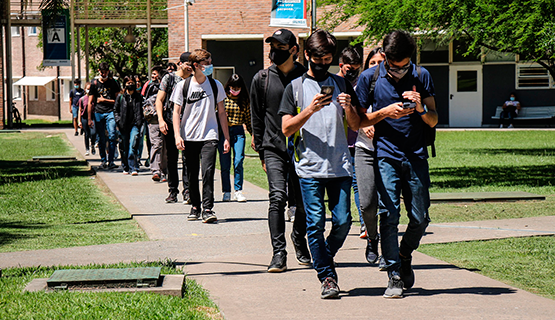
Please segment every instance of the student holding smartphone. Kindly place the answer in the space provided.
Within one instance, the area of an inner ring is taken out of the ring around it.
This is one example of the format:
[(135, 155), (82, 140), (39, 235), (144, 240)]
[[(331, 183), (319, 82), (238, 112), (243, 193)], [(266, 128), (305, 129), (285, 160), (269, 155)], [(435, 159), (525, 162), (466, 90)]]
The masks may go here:
[[(279, 112), (282, 117), (282, 131), (286, 137), (293, 136), (295, 148), (294, 164), (296, 173), (299, 177), (301, 192), (306, 213), (308, 241), (313, 260), (313, 265), (321, 284), (321, 299), (336, 298), (340, 295), (337, 283), (337, 275), (333, 261), (335, 255), (344, 242), (351, 226), (350, 204), (352, 167), (344, 125), (344, 119), (352, 130), (358, 130), (360, 119), (357, 113), (358, 101), (351, 84), (343, 78), (328, 72), (336, 50), (337, 43), (335, 37), (325, 30), (318, 30), (307, 39), (305, 47), (305, 56), (309, 63), (309, 71), (295, 80), (285, 88)], [(332, 228), (328, 238), (324, 237), (326, 214), (323, 198), (327, 190), (328, 205), (332, 215)]]

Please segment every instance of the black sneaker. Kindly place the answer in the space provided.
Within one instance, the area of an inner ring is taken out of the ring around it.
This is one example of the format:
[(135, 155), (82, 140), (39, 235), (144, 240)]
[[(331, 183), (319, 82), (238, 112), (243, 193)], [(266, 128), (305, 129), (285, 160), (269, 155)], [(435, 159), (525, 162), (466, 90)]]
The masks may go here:
[(336, 280), (330, 277), (327, 277), (322, 283), (321, 299), (327, 299), (338, 298), (340, 290), (337, 284)]
[(199, 209), (195, 207), (191, 207), (190, 213), (188, 217), (188, 220), (191, 221), (198, 220), (200, 217), (200, 211)]
[(112, 162), (113, 163), (109, 163), (107, 167), (109, 170), (114, 169), (119, 167), (119, 166)]
[(378, 253), (378, 245), (379, 239), (377, 238), (371, 241), (368, 237), (367, 242), (367, 244), (365, 254), (366, 259), (369, 264), (375, 264), (379, 258)]
[(275, 273), (283, 272), (283, 271), (287, 270), (287, 260), (286, 253), (284, 252), (279, 252), (274, 254), (270, 264), (268, 268), (268, 272)]
[(386, 263), (384, 257), (382, 256), (379, 257), (379, 261), (378, 270), (381, 271), (387, 271)]
[(202, 219), (204, 223), (213, 223), (217, 222), (217, 218), (213, 211), (209, 209), (204, 209), (202, 212)]
[(296, 259), (300, 265), (310, 265), (311, 261), (309, 249), (308, 249), (306, 241), (304, 238), (300, 241), (297, 241), (297, 240), (292, 232), (291, 235), (291, 239), (295, 249)]
[(176, 192), (170, 192), (170, 193), (166, 199), (165, 200), (166, 203), (175, 203), (179, 200), (177, 200), (178, 193)]
[(189, 191), (190, 190), (184, 190), (182, 194), (183, 196), (183, 204), (191, 204), (190, 196)]
[(386, 298), (402, 298), (403, 296), (403, 282), (401, 279), (400, 275), (399, 275), (395, 273), (390, 277), (388, 284), (388, 286), (384, 293), (383, 297)]
[(415, 280), (415, 277), (414, 272), (411, 265), (412, 259), (412, 257), (406, 258), (401, 257), (401, 262), (400, 275), (402, 280), (404, 284), (404, 288), (407, 289), (411, 288), (414, 284)]

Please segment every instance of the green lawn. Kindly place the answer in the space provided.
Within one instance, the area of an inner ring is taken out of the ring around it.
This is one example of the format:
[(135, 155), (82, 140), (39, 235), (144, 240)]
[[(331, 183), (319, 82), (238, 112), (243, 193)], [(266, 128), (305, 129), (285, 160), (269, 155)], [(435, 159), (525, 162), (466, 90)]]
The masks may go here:
[(3, 275), (0, 280), (0, 319), (114, 319), (120, 320), (127, 319), (131, 320), (140, 319), (222, 319), (216, 306), (209, 298), (209, 294), (192, 280), (186, 280), (186, 290), (183, 298), (152, 293), (84, 293), (63, 291), (51, 293), (40, 292), (24, 293), (23, 289), (34, 278), (49, 278), (56, 269), (109, 268), (144, 267), (162, 266), (162, 274), (177, 274), (181, 273), (171, 261), (123, 264), (111, 265), (91, 265), (83, 267), (56, 267), (14, 268), (3, 270)]
[(455, 265), (459, 267), (468, 269), (519, 288), (550, 298), (555, 300), (555, 237), (550, 236), (542, 237), (514, 238), (498, 240), (462, 242), (442, 244), (430, 244), (420, 246), (419, 251)]
[(90, 245), (143, 241), (148, 240), (146, 235), (125, 209), (103, 185), (97, 182), (84, 161), (60, 162), (45, 163), (29, 161), (33, 156), (58, 155), (75, 156), (76, 152), (62, 134), (47, 135), (35, 132), (5, 133), (0, 135), (0, 195), (2, 205), (0, 207), (0, 252), (57, 248)]

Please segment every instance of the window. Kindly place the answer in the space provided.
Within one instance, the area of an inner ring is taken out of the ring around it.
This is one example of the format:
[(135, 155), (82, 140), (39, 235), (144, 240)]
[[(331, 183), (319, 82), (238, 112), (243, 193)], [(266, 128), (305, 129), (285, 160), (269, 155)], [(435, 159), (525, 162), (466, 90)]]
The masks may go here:
[(420, 48), (420, 63), (449, 63), (449, 45), (439, 45), (434, 42), (430, 40), (424, 40)]
[(473, 51), (468, 54), (466, 54), (470, 46), (470, 43), (464, 40), (453, 40), (453, 62), (469, 62), (480, 61), (481, 55), (481, 51), (479, 48), (475, 48)]
[(72, 81), (68, 80), (62, 80), (63, 96), (63, 101), (68, 102), (70, 99), (70, 92), (72, 89)]
[(12, 37), (19, 37), (20, 35), (20, 31), (19, 27), (11, 27), (11, 33)]
[(555, 86), (555, 84), (547, 69), (539, 65), (535, 64), (528, 64), (524, 65), (517, 65), (517, 89), (540, 89), (551, 88)]
[(29, 86), (29, 100), (33, 101), (37, 101), (38, 99), (38, 86)]
[(56, 84), (55, 80), (50, 82), (46, 85), (46, 100), (48, 101), (52, 101), (56, 100)]
[(37, 27), (29, 27), (28, 30), (28, 35), (31, 36), (37, 36), (38, 34)]
[[(22, 95), (21, 92), (21, 86), (17, 85), (13, 85), (13, 90), (12, 95), (14, 100), (21, 100)], [(20, 79), (12, 79), (13, 83), (14, 83)]]

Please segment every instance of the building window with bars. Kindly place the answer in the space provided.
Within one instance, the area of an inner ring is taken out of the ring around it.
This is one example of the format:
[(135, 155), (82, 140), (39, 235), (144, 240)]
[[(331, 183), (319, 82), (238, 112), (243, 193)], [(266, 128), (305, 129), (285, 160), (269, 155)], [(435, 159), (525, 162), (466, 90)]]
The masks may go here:
[(554, 86), (553, 80), (549, 73), (547, 69), (539, 65), (528, 65), (517, 65), (517, 89), (540, 89), (553, 88)]

